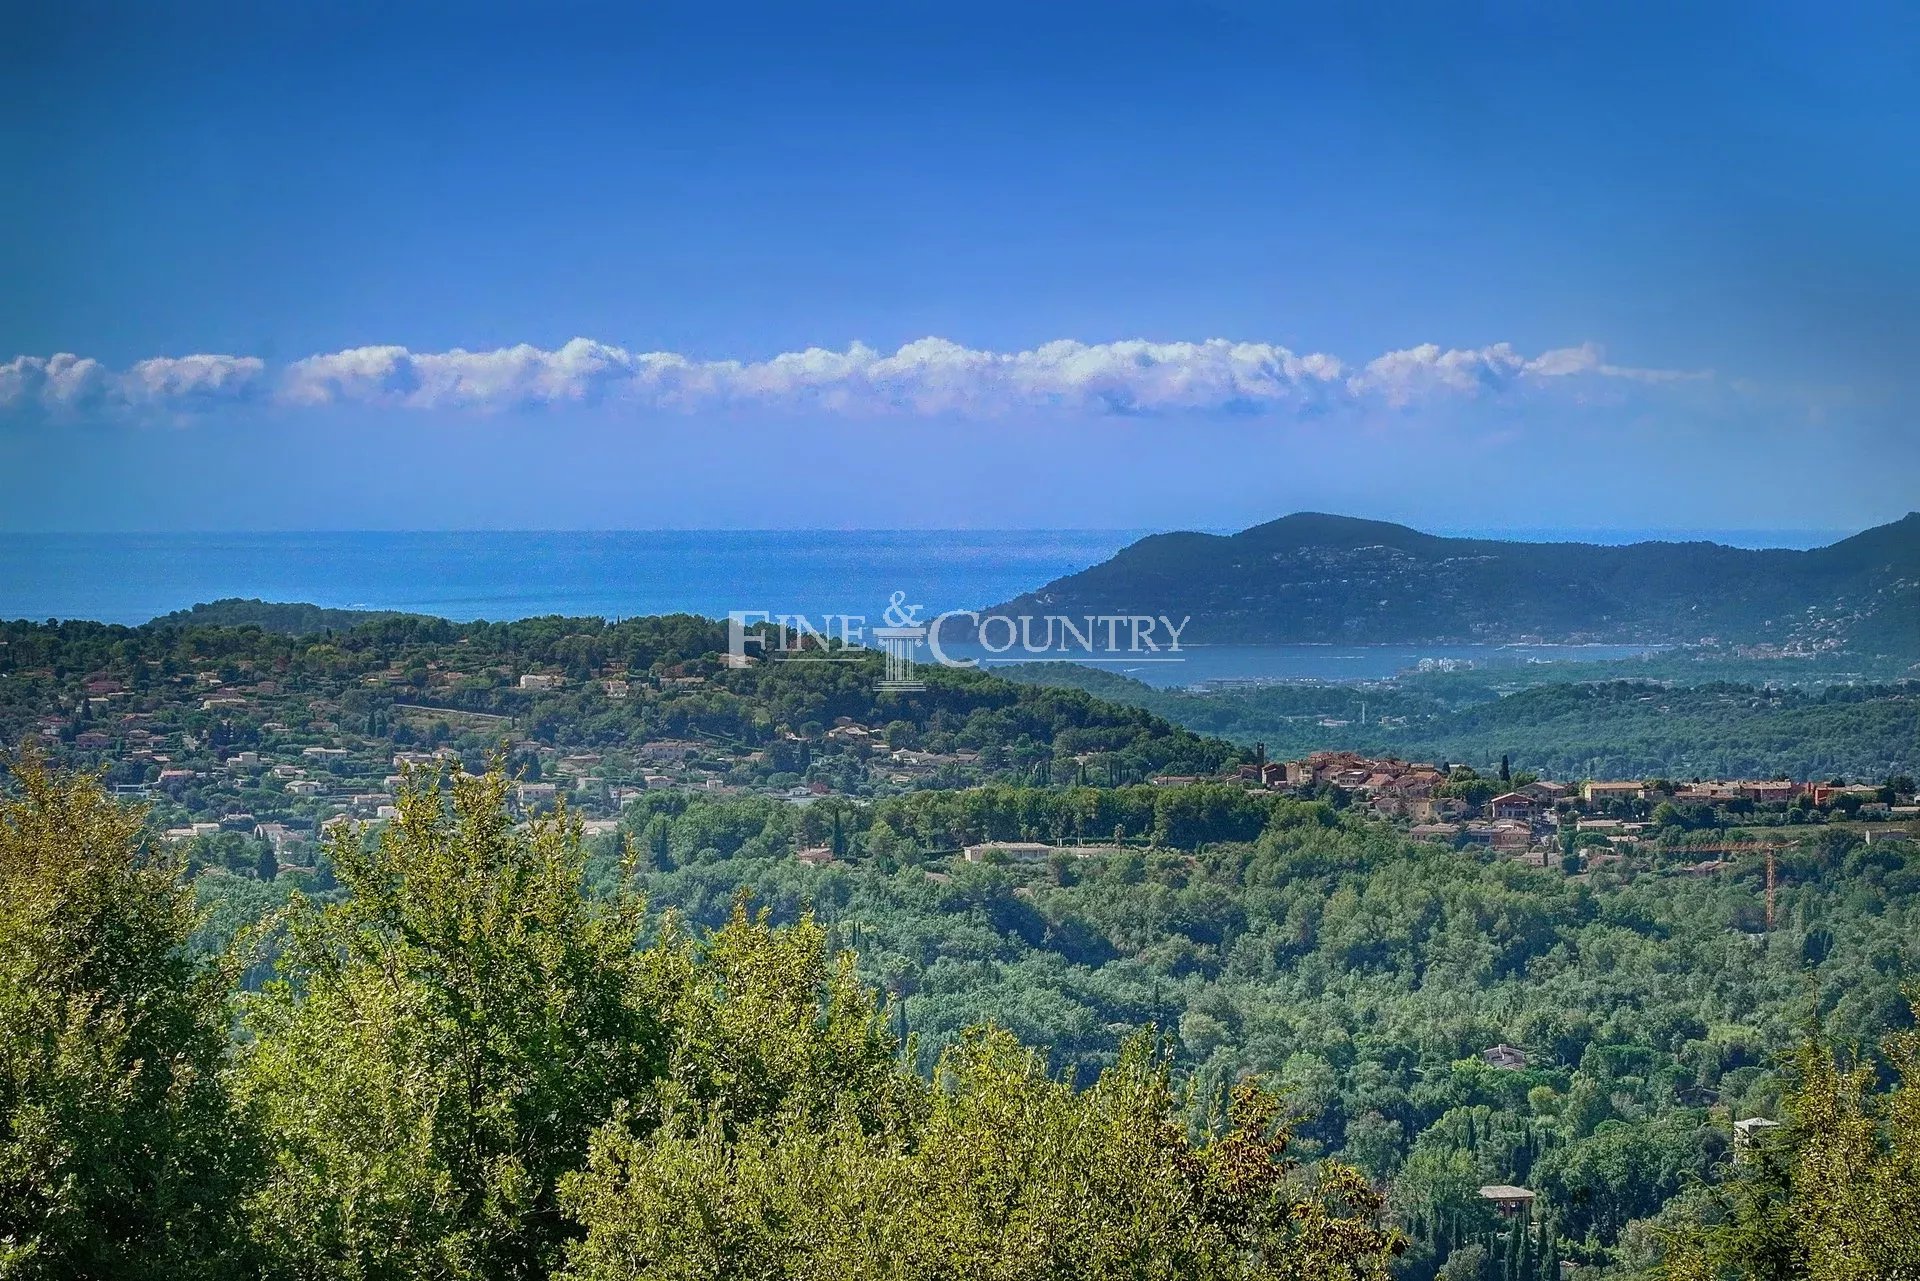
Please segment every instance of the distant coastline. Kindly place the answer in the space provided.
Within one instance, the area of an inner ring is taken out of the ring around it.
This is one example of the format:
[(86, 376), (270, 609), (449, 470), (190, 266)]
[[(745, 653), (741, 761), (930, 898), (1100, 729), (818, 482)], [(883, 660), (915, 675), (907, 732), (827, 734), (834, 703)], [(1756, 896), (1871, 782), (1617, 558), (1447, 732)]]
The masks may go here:
[[(0, 533), (0, 618), (75, 618), (131, 625), (205, 601), (246, 596), (334, 608), (420, 612), (456, 619), (513, 619), (553, 613), (612, 616), (685, 611), (721, 616), (730, 608), (848, 609), (876, 614), (892, 590), (907, 590), (928, 609), (987, 606), (1103, 561), (1151, 530), (843, 530), (98, 532)], [(1827, 531), (1681, 531), (1631, 528), (1616, 530), (1508, 530), (1479, 535), (1516, 540), (1620, 542), (1714, 539), (1736, 547), (1812, 547), (1833, 539)]]

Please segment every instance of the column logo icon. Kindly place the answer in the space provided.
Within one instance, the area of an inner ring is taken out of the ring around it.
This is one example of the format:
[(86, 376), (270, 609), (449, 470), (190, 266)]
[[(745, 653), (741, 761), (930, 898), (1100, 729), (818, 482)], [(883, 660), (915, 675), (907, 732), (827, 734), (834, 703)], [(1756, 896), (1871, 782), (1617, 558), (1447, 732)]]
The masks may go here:
[(872, 629), (872, 636), (882, 645), (885, 661), (884, 675), (877, 687), (881, 691), (900, 692), (917, 692), (925, 689), (925, 683), (916, 677), (915, 651), (927, 638), (928, 628), (916, 619), (922, 606), (905, 604), (905, 591), (894, 591), (884, 612), (886, 625)]

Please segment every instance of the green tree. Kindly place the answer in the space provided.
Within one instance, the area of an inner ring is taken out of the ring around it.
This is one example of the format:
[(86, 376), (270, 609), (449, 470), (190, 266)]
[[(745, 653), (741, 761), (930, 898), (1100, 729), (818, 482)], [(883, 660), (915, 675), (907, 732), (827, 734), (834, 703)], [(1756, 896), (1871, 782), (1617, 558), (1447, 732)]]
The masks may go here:
[(1704, 1199), (1697, 1215), (1671, 1233), (1664, 1274), (1673, 1281), (1859, 1281), (1920, 1276), (1920, 1216), (1915, 1213), (1916, 1190), (1920, 1188), (1920, 1032), (1891, 1033), (1881, 1051), (1897, 1082), (1889, 1091), (1876, 1091), (1877, 1067), (1870, 1061), (1849, 1061), (1818, 1039), (1803, 1044), (1796, 1057), (1795, 1081), (1783, 1101), (1787, 1124), (1757, 1140), (1737, 1161), (1726, 1184)]
[(564, 813), (516, 830), (507, 814), (508, 779), (496, 774), (412, 779), (399, 791), (399, 816), (369, 845), (355, 831), (336, 835), (328, 851), (348, 898), (319, 909), (295, 898), (282, 972), (248, 1013), (256, 1041), (245, 1061), (246, 1088), (268, 1124), (274, 1151), (271, 1179), (251, 1203), (261, 1234), (278, 1258), (303, 1276), (368, 1278), (534, 1278), (550, 1272), (571, 1229), (557, 1201), (557, 1182), (584, 1154), (588, 1136), (624, 1100), (643, 1098), (666, 1064), (665, 1037), (648, 997), (642, 904), (630, 893), (593, 903), (582, 895), (583, 848), (577, 821)]
[(1236, 1092), (1224, 1134), (1197, 1147), (1189, 1140), (1166, 1062), (1142, 1036), (1084, 1092), (1050, 1077), (1041, 1057), (1002, 1031), (977, 1031), (944, 1054), (931, 1087), (916, 1081), (909, 1106), (863, 1117), (852, 1107), (805, 1116), (787, 1111), (739, 1126), (718, 1113), (676, 1112), (649, 1142), (616, 1125), (597, 1136), (589, 1166), (567, 1189), (589, 1232), (573, 1252), (569, 1275), (579, 1281), (632, 1281), (636, 1278), (1134, 1277), (1139, 1278), (1383, 1278), (1401, 1239), (1376, 1225), (1380, 1201), (1357, 1171), (1321, 1166), (1311, 1186), (1286, 1153), (1289, 1137), (1273, 1098), (1250, 1086)]
[(93, 777), (56, 778), (29, 754), (12, 767), (19, 796), (0, 804), (0, 1278), (146, 1278), (245, 1275), (238, 1212), (257, 1149), (244, 1114), (234, 1107), (224, 1076), (230, 974), (189, 953), (195, 922), (192, 896), (172, 859), (141, 847), (142, 813), (114, 805)]

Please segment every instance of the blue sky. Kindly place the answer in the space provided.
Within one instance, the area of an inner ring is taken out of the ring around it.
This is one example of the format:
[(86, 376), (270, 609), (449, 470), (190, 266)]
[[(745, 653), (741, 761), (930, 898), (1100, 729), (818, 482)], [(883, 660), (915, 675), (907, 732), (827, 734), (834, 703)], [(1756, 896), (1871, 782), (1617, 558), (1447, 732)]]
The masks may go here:
[(1920, 390), (1920, 168), (1920, 29), (1895, 6), (1367, 6), (984, 4), (788, 4), (513, 7), (44, 6), (12, 14), (0, 62), (0, 458), (0, 528), (28, 529), (870, 526), (1236, 526), (1304, 507), (1455, 526), (1859, 528), (1920, 506), (1913, 396)]

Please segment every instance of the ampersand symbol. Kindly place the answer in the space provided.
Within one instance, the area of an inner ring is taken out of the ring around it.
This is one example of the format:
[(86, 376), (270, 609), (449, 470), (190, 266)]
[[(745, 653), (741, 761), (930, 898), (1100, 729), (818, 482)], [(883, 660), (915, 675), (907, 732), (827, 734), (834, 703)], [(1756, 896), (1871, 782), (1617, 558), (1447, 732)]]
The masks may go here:
[(891, 594), (889, 605), (884, 612), (887, 625), (896, 628), (905, 628), (916, 624), (920, 605), (905, 605), (905, 591), (896, 591)]

